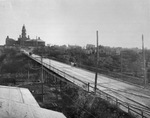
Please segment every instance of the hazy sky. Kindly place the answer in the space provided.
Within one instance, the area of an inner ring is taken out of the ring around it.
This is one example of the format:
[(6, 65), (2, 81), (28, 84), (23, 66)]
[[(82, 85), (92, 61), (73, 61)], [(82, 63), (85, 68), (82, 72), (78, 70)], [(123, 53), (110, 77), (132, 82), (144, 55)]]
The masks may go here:
[(48, 44), (53, 44), (60, 45), (67, 44), (79, 45), (83, 46), (87, 44), (96, 44), (96, 30), (100, 31), (99, 32), (99, 42), (101, 45), (115, 47), (137, 47), (141, 48), (141, 40), (142, 34), (144, 34), (145, 46), (150, 49), (150, 0), (0, 0), (0, 44), (5, 44), (5, 40), (7, 35), (12, 38), (17, 39), (21, 33), (22, 25), (25, 24), (27, 31), (27, 35), (30, 35), (30, 38), (34, 38), (38, 36)]

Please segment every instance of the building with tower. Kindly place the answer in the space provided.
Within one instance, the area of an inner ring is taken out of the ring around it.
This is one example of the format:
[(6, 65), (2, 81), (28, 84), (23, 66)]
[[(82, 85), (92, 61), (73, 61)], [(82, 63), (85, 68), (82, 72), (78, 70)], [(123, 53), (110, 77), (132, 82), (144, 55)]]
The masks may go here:
[(25, 25), (23, 25), (22, 30), (21, 36), (20, 34), (19, 37), (17, 41), (11, 38), (8, 37), (10, 36), (7, 36), (6, 41), (6, 46), (25, 46), (25, 47), (29, 46), (34, 47), (45, 46), (45, 42), (44, 41), (40, 39), (40, 37), (37, 38), (36, 36), (36, 39), (30, 39), (29, 34), (27, 38), (26, 34), (26, 30)]

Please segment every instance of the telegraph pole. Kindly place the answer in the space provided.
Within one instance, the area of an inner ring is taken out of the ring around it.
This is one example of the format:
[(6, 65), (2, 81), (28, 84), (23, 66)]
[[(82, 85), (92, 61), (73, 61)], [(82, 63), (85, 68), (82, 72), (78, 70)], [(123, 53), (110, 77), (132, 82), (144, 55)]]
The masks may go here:
[(146, 65), (145, 54), (144, 41), (144, 37), (142, 33), (142, 45), (143, 59), (143, 67), (144, 81), (144, 85), (148, 84), (147, 83), (147, 78), (146, 73), (147, 75), (146, 69)]
[(99, 57), (99, 53), (98, 40), (98, 31), (96, 31), (97, 43), (97, 51), (96, 52), (97, 56), (96, 61), (96, 68), (95, 79), (95, 83), (94, 92), (96, 93), (97, 86), (97, 82), (98, 70), (98, 65)]
[(122, 70), (122, 48), (120, 52), (120, 56), (121, 60), (120, 58), (121, 64), (121, 80), (122, 78), (122, 73), (123, 75)]

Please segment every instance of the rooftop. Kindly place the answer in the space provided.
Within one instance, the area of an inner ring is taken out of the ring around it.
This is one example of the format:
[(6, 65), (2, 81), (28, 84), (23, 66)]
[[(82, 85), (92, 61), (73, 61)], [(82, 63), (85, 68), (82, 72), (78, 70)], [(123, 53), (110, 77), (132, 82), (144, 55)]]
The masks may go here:
[(37, 102), (32, 95), (28, 89), (24, 88), (14, 87), (4, 86), (0, 86), (0, 114), (1, 118), (26, 118), (24, 117), (31, 118), (66, 118), (62, 113), (46, 109), (40, 107)]

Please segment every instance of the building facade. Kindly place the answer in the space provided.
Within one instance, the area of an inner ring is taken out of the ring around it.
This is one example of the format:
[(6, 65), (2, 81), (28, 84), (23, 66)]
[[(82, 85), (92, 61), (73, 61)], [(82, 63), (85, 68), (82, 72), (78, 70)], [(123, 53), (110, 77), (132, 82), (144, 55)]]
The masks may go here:
[(44, 41), (39, 38), (41, 37), (39, 37), (35, 39), (30, 39), (29, 34), (27, 38), (26, 33), (26, 29), (24, 25), (23, 24), (21, 36), (20, 34), (19, 37), (17, 41), (11, 38), (8, 37), (10, 36), (7, 36), (6, 41), (6, 46), (29, 46), (34, 47), (45, 46), (45, 42)]

